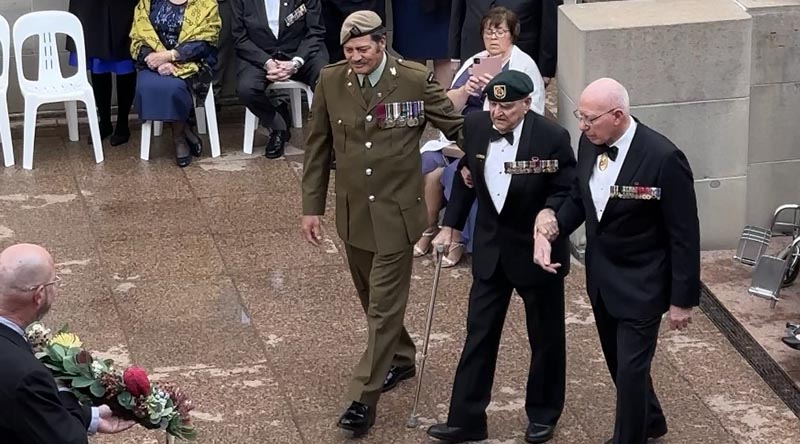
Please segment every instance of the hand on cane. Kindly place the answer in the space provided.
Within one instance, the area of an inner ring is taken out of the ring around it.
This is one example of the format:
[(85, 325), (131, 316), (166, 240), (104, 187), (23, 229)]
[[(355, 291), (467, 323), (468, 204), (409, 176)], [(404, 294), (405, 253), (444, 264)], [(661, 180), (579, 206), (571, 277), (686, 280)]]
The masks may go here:
[(449, 254), (449, 250), (452, 243), (453, 228), (449, 227), (442, 227), (437, 235), (432, 242), (433, 248), (434, 260), (438, 260), (439, 250), (442, 255), (446, 256)]

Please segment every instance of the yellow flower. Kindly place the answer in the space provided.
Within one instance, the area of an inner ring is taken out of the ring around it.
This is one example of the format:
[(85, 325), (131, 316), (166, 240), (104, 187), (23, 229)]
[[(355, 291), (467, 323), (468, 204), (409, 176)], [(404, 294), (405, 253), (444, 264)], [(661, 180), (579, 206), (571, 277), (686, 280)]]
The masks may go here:
[(66, 348), (78, 348), (82, 346), (82, 342), (80, 340), (78, 336), (72, 333), (66, 333), (62, 332), (53, 337), (49, 344), (57, 344), (62, 346)]

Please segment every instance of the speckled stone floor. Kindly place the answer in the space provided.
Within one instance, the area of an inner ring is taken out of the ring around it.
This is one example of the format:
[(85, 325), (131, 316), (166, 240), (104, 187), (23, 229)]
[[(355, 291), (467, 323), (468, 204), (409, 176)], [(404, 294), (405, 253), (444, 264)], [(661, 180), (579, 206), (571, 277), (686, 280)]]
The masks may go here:
[[(223, 113), (221, 158), (212, 159), (206, 155), (186, 169), (176, 168), (168, 143), (169, 130), (154, 142), (150, 161), (138, 160), (138, 130), (127, 146), (105, 148), (106, 162), (95, 165), (83, 126), (81, 143), (68, 142), (64, 125), (38, 131), (33, 172), (14, 167), (0, 170), (0, 247), (22, 241), (42, 243), (53, 252), (65, 284), (48, 321), (53, 327), (68, 322), (92, 348), (119, 361), (144, 366), (159, 380), (171, 380), (183, 386), (196, 401), (195, 419), (202, 443), (244, 443), (326, 444), (352, 442), (335, 427), (349, 375), (365, 343), (365, 323), (346, 268), (343, 248), (328, 215), (323, 248), (316, 249), (299, 240), (302, 131), (296, 131), (286, 159), (270, 161), (259, 155), (242, 155), (243, 111), (232, 107)], [(686, 334), (663, 331), (653, 369), (655, 383), (668, 417), (670, 432), (663, 444), (797, 443), (800, 438), (800, 423), (701, 312)], [(612, 432), (614, 393), (601, 353), (579, 265), (567, 279), (568, 389), (566, 408), (553, 443), (602, 443)], [(443, 273), (419, 413), (424, 426), (445, 418), (453, 375), (463, 342), (470, 275), (468, 261)], [(489, 417), (490, 444), (524, 443), (524, 390), (529, 354), (521, 302), (513, 301), (505, 328)], [(424, 430), (405, 427), (417, 379), (382, 397), (376, 425), (363, 444), (428, 443)], [(424, 258), (416, 260), (407, 322), (416, 340), (421, 342), (434, 265)], [(165, 441), (159, 433), (136, 429), (123, 435), (92, 438), (95, 444), (154, 443)], [(21, 159), (22, 140), (16, 139), (17, 159)]]

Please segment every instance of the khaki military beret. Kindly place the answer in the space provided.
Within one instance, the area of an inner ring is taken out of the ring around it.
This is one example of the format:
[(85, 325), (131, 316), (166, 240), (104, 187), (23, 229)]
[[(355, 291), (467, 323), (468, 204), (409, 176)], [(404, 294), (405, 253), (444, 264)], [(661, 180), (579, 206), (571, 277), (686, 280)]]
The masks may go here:
[(351, 38), (369, 34), (382, 27), (382, 22), (379, 16), (375, 12), (368, 10), (361, 10), (353, 13), (348, 16), (343, 23), (340, 34), (340, 44), (344, 44)]

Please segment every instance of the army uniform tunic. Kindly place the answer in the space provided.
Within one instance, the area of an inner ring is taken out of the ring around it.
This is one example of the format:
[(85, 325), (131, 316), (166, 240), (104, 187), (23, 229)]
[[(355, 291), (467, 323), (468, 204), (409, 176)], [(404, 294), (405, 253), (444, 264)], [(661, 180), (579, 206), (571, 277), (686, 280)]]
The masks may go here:
[(463, 117), (454, 110), (452, 103), (424, 66), (385, 54), (383, 62), (371, 75), (358, 76), (345, 61), (325, 67), (320, 74), (312, 107), (313, 117), (306, 146), (302, 187), (304, 215), (324, 215), (329, 178), (329, 160), (333, 150), (337, 163), (335, 186), (335, 217), (338, 234), (345, 243), (350, 270), (367, 318), (369, 337), (367, 348), (355, 370), (348, 394), (349, 399), (375, 407), (386, 375), (391, 365), (402, 367), (413, 366), (415, 362), (415, 347), (403, 324), (412, 268), (412, 247), (428, 225), (421, 170), (420, 141), (426, 123), (431, 123), (451, 139), (460, 142)]

